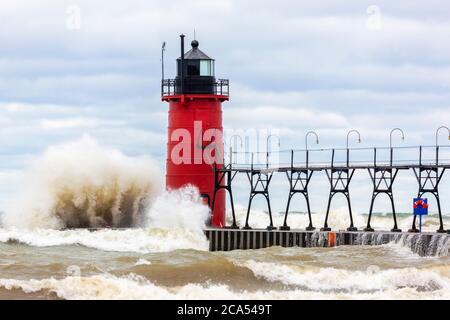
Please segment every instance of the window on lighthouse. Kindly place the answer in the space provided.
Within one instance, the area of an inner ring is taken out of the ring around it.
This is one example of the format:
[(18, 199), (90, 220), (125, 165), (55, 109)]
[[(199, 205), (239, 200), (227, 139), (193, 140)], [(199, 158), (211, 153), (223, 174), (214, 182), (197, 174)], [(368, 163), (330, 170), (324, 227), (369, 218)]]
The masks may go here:
[(200, 60), (200, 76), (214, 76), (214, 61), (210, 60)]

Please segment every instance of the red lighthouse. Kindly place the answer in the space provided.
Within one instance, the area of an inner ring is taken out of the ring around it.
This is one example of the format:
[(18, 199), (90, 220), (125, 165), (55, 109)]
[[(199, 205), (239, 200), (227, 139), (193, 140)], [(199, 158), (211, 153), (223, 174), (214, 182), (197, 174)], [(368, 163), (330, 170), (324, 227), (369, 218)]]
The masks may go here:
[[(229, 100), (229, 80), (215, 79), (215, 61), (209, 57), (199, 49), (199, 42), (195, 40), (191, 43), (193, 49), (184, 53), (184, 35), (181, 35), (181, 57), (177, 59), (177, 75), (175, 79), (162, 79), (162, 100), (169, 103), (168, 132), (166, 171), (166, 189), (176, 189), (188, 185), (193, 185), (197, 187), (205, 203), (211, 206), (214, 193), (214, 166), (219, 168), (223, 166), (222, 108), (222, 102)], [(221, 190), (217, 193), (211, 219), (212, 226), (221, 227), (225, 225), (225, 192)]]

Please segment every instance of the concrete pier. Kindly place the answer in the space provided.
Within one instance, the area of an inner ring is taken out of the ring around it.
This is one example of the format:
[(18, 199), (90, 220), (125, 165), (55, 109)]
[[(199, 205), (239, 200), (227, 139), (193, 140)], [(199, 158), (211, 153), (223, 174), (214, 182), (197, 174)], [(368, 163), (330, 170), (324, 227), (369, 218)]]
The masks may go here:
[(238, 250), (259, 249), (273, 246), (306, 248), (313, 247), (330, 247), (346, 245), (380, 245), (392, 242), (399, 243), (410, 248), (414, 252), (422, 256), (445, 256), (449, 254), (450, 246), (450, 235), (446, 233), (400, 233), (384, 231), (367, 232), (359, 231), (352, 232), (346, 231), (334, 231), (326, 232), (316, 231), (294, 230), (285, 231), (281, 230), (251, 229), (253, 230), (207, 228), (204, 230), (209, 242), (209, 247), (210, 251), (225, 251)]

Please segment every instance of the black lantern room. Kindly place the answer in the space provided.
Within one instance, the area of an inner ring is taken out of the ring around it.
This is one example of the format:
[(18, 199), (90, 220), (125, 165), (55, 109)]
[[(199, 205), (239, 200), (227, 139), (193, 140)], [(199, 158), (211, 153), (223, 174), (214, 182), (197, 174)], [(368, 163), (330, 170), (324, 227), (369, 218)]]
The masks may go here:
[(215, 60), (211, 58), (199, 49), (199, 43), (196, 39), (191, 42), (192, 49), (187, 52), (184, 52), (184, 35), (181, 35), (181, 50), (182, 56), (177, 59), (177, 75), (175, 79), (162, 79), (162, 85), (161, 90), (162, 96), (171, 96), (183, 94), (210, 94), (224, 96), (229, 96), (229, 81), (226, 79), (215, 79)]
[[(191, 41), (192, 49), (185, 53), (183, 60), (181, 57), (177, 59), (177, 74), (176, 81), (180, 88), (180, 93), (189, 94), (214, 94), (214, 86), (216, 81), (214, 74), (214, 60), (208, 56), (198, 48), (200, 43), (196, 40)], [(181, 89), (181, 79), (184, 78), (184, 85)]]
[[(191, 42), (192, 49), (184, 54), (184, 73), (185, 77), (199, 77), (197, 76), (206, 77), (214, 77), (214, 60), (208, 56), (198, 48), (199, 43), (196, 39)], [(181, 77), (181, 57), (177, 59), (177, 76)]]

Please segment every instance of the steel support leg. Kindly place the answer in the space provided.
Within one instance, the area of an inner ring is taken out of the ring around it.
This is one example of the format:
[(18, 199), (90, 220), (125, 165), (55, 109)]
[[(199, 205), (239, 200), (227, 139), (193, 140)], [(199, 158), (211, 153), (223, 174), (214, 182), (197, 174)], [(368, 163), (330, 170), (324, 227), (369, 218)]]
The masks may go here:
[(413, 233), (418, 233), (419, 231), (416, 226), (416, 220), (417, 216), (415, 215), (414, 214), (413, 221), (411, 229), (408, 230), (408, 232)]
[(398, 228), (397, 220), (396, 215), (394, 200), (393, 196), (392, 194), (388, 194), (389, 197), (391, 202), (393, 218), (394, 222), (394, 226), (391, 230), (391, 232), (401, 232), (402, 230)]
[(283, 226), (279, 228), (281, 229), (279, 230), (290, 230), (290, 228), (287, 224), (287, 220), (290, 204), (292, 198), (295, 193), (291, 192), (290, 191), (290, 195), (289, 193), (286, 209), (284, 219)]
[[(225, 226), (224, 228), (238, 229), (236, 221), (235, 211), (234, 204), (234, 199), (233, 199), (231, 183), (235, 175), (232, 174), (231, 170), (220, 171), (221, 175), (219, 179), (219, 172), (216, 167), (215, 176), (215, 186), (214, 191), (211, 208), (211, 212), (213, 212), (215, 207), (216, 199), (218, 191), (223, 189), (229, 193), (231, 209), (232, 213), (232, 225), (229, 227)], [(224, 186), (224, 181), (226, 181)]]
[(309, 197), (307, 193), (305, 192), (297, 191), (299, 192), (290, 192), (287, 203), (283, 226), (279, 228), (281, 229), (279, 230), (290, 230), (290, 228), (287, 224), (287, 219), (291, 200), (296, 193), (300, 193), (305, 197), (307, 208), (309, 223), (305, 230), (310, 231), (315, 230), (314, 226), (313, 228), (312, 217), (310, 207)]
[(307, 231), (311, 231), (316, 229), (315, 228), (313, 225), (311, 212), (310, 207), (309, 196), (308, 194), (304, 194), (305, 198), (306, 198), (307, 208), (309, 220), (309, 224), (306, 228)]
[(370, 207), (368, 220), (367, 225), (367, 226), (364, 230), (364, 231), (369, 232), (373, 232), (374, 230), (371, 226), (371, 224), (370, 224), (373, 211), (374, 202), (377, 196), (377, 193), (374, 193), (372, 196)]
[(320, 230), (323, 231), (331, 231), (331, 228), (328, 227), (328, 219), (331, 203), (332, 199), (334, 195), (335, 194), (331, 193), (330, 194), (328, 201), (327, 209), (326, 214), (324, 225)]
[(234, 202), (231, 187), (229, 190), (230, 203), (232, 212), (232, 218), (233, 220), (231, 228), (234, 229), (238, 229), (238, 227), (236, 221), (235, 211), (234, 206)]
[(345, 194), (346, 198), (347, 198), (349, 214), (350, 218), (350, 225), (347, 229), (347, 231), (357, 231), (357, 229), (354, 225), (352, 213), (351, 203), (350, 198), (350, 194), (346, 193)]
[(270, 224), (271, 225), (267, 226), (267, 230), (276, 230), (276, 227), (273, 226), (273, 220), (271, 208), (269, 196), (268, 194), (266, 195), (265, 193), (264, 197), (265, 196), (267, 202), (269, 213), (270, 220)]
[(246, 218), (245, 227), (244, 225), (243, 229), (247, 229), (248, 230), (252, 229), (249, 225), (249, 218), (251, 206), (252, 201), (255, 195), (256, 194), (254, 194), (250, 196), (249, 201), (247, 213)]
[(440, 200), (438, 192), (433, 192), (434, 197), (435, 197), (437, 202), (438, 210), (440, 225), (439, 229), (435, 232), (441, 233), (445, 233), (446, 231), (444, 230), (442, 214), (441, 209)]

